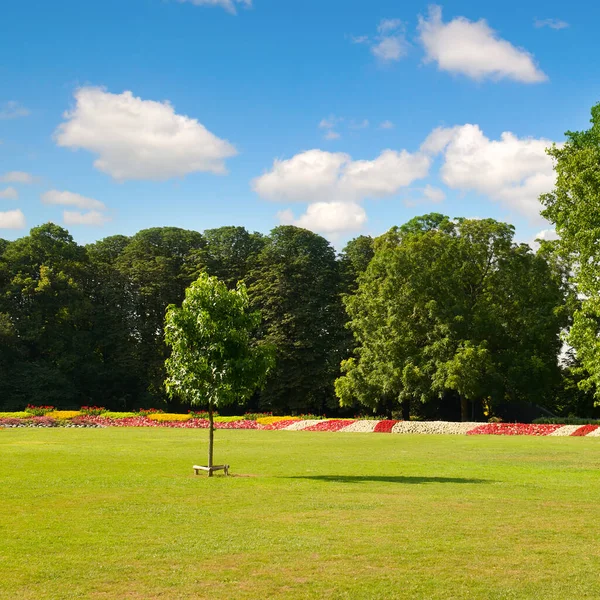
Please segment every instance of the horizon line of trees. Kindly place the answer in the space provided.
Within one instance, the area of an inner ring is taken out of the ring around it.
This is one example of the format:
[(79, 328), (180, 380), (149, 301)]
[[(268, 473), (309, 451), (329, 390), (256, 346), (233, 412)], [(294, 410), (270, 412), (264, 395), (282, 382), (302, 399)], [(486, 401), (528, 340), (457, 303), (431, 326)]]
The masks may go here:
[[(262, 320), (253, 337), (275, 347), (275, 365), (263, 389), (253, 395), (246, 406), (252, 410), (292, 414), (314, 413), (349, 417), (368, 411), (382, 415), (398, 414), (440, 419), (529, 418), (533, 404), (553, 414), (594, 416), (594, 394), (578, 388), (580, 366), (571, 353), (559, 360), (562, 332), (568, 329), (579, 302), (569, 282), (570, 265), (553, 242), (542, 242), (538, 251), (513, 241), (514, 227), (492, 220), (453, 219), (434, 213), (413, 219), (375, 239), (364, 235), (351, 240), (339, 255), (323, 236), (294, 226), (279, 226), (267, 236), (234, 226), (198, 232), (171, 227), (145, 229), (132, 236), (115, 235), (85, 246), (78, 245), (64, 228), (50, 223), (32, 229), (29, 235), (11, 242), (0, 240), (0, 407), (5, 410), (22, 409), (28, 402), (68, 408), (94, 403), (116, 409), (162, 406), (167, 401), (170, 411), (184, 408), (167, 396), (165, 362), (170, 353), (164, 339), (165, 308), (182, 303), (186, 288), (204, 272), (217, 277), (233, 290), (239, 280), (245, 283), (252, 308), (261, 312)], [(233, 404), (231, 412), (245, 410)]]

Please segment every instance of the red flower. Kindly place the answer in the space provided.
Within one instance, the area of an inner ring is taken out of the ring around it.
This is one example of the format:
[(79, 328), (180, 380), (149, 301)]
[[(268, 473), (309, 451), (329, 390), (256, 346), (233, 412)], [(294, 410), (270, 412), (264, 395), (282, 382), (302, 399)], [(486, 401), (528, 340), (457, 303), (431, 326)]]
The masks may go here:
[(393, 426), (399, 422), (401, 422), (397, 420), (383, 420), (379, 421), (375, 427), (374, 432), (387, 433), (391, 433)]

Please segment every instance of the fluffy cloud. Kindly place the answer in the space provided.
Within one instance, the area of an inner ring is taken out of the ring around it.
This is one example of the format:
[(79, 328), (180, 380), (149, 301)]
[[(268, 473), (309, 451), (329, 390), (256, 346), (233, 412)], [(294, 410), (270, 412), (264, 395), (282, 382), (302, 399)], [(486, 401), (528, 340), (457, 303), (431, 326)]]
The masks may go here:
[(371, 53), (383, 62), (388, 62), (397, 61), (404, 57), (408, 52), (409, 45), (406, 39), (404, 24), (400, 19), (382, 19), (377, 28), (377, 34), (372, 38), (366, 35), (356, 36), (351, 36), (352, 42), (356, 44), (365, 44), (369, 46)]
[(228, 11), (228, 12), (232, 14), (236, 14), (236, 5), (242, 5), (248, 7), (248, 8), (252, 6), (252, 0), (177, 0), (182, 3), (188, 2), (198, 6), (221, 7)]
[(25, 227), (26, 223), (25, 217), (21, 210), (13, 210), (9, 211), (0, 212), (0, 229), (21, 229)]
[(0, 120), (6, 120), (29, 116), (30, 111), (15, 101), (9, 101), (0, 106)]
[(52, 190), (42, 194), (41, 198), (43, 203), (49, 205), (59, 205), (75, 207), (86, 210), (104, 210), (105, 206), (103, 203), (97, 200), (83, 196), (79, 194), (67, 191)]
[(252, 182), (253, 189), (263, 198), (272, 201), (308, 203), (308, 207), (305, 214), (296, 219), (289, 209), (279, 213), (280, 221), (327, 233), (359, 230), (366, 222), (367, 216), (360, 202), (368, 198), (381, 198), (393, 195), (416, 180), (427, 176), (432, 157), (422, 153), (411, 153), (404, 151), (385, 150), (374, 160), (354, 160), (346, 153), (333, 153), (315, 149), (301, 153), (287, 160), (275, 160), (271, 170)]
[(267, 173), (253, 181), (253, 189), (263, 198), (275, 201), (302, 202), (357, 202), (364, 199), (389, 196), (394, 194), (417, 179), (425, 177), (429, 171), (430, 158), (422, 153), (411, 154), (406, 151), (385, 150), (374, 160), (354, 160), (346, 153), (333, 153), (315, 149), (301, 153), (287, 160), (275, 160), (272, 169)]
[(0, 199), (17, 200), (19, 196), (18, 192), (15, 188), (11, 187), (8, 187), (3, 190), (0, 190)]
[(371, 52), (379, 59), (385, 62), (390, 61), (398, 61), (408, 53), (408, 44), (406, 40), (403, 24), (399, 19), (383, 19), (378, 26), (378, 34), (374, 42), (371, 46)]
[(419, 16), (420, 39), (426, 52), (425, 62), (436, 62), (441, 70), (462, 74), (477, 80), (507, 78), (526, 83), (537, 83), (547, 80), (547, 76), (537, 67), (531, 54), (500, 38), (496, 32), (482, 19), (474, 23), (463, 17), (459, 17), (447, 23), (442, 22), (442, 12), (440, 6), (431, 6), (428, 19)]
[(546, 154), (545, 149), (552, 145), (552, 141), (545, 139), (520, 138), (509, 132), (504, 132), (498, 141), (488, 139), (477, 125), (467, 124), (463, 126), (446, 129), (435, 129), (422, 146), (422, 150), (443, 153), (443, 162), (440, 172), (443, 182), (451, 188), (483, 194), (494, 200), (499, 201), (511, 209), (533, 220), (542, 219), (539, 215), (540, 210), (539, 195), (551, 191), (555, 182), (555, 175), (551, 158)]
[(423, 194), (425, 198), (429, 201), (433, 203), (440, 203), (444, 201), (446, 197), (445, 192), (441, 189), (427, 184), (423, 190)]
[(534, 19), (534, 26), (537, 28), (542, 28), (547, 27), (552, 29), (559, 30), (564, 29), (569, 27), (568, 23), (562, 20), (553, 18), (546, 19)]
[(236, 155), (236, 150), (230, 143), (215, 136), (195, 119), (177, 113), (169, 103), (144, 100), (127, 91), (120, 94), (112, 94), (96, 87), (84, 87), (75, 92), (76, 107), (65, 115), (65, 122), (58, 127), (55, 136), (58, 145), (75, 149), (83, 148), (99, 156), (93, 165), (99, 170), (110, 175), (117, 180), (164, 180), (196, 172), (226, 173), (225, 159)]
[(100, 226), (111, 220), (111, 219), (99, 211), (93, 210), (88, 212), (72, 211), (65, 210), (63, 213), (63, 219), (65, 224), (69, 226), (77, 225), (92, 226)]
[(8, 183), (31, 184), (35, 182), (35, 177), (29, 173), (18, 171), (11, 171), (13, 172), (8, 172), (1, 176), (0, 177), (0, 182)]
[(291, 224), (317, 232), (329, 234), (361, 230), (367, 220), (367, 216), (362, 206), (356, 203), (336, 202), (317, 202), (309, 205), (305, 213), (296, 219), (292, 211), (288, 210), (279, 212), (278, 216), (282, 224)]

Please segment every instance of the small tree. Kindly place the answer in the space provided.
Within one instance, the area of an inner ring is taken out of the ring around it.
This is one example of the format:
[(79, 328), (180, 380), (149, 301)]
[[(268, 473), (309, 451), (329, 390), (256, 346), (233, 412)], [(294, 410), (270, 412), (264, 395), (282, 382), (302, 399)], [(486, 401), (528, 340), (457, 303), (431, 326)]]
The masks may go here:
[(235, 290), (228, 290), (225, 284), (214, 277), (202, 274), (199, 279), (188, 287), (181, 308), (171, 304), (167, 310), (165, 324), (165, 341), (172, 348), (172, 353), (165, 363), (168, 376), (165, 383), (168, 394), (172, 397), (177, 395), (192, 406), (208, 405), (209, 427), (208, 474), (212, 477), (214, 436), (214, 410), (222, 406), (245, 400), (263, 383), (274, 362), (271, 346), (253, 344), (250, 333), (259, 325), (261, 318), (259, 312), (251, 312), (245, 286), (239, 283)]

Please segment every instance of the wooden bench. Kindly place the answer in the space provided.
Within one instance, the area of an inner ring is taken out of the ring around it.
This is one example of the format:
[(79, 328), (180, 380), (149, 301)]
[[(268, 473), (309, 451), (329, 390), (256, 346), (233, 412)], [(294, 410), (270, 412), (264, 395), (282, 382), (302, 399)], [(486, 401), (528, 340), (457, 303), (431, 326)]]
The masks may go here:
[(193, 468), (196, 475), (198, 475), (199, 471), (212, 472), (216, 471), (223, 470), (225, 475), (228, 476), (229, 474), (229, 465), (215, 465), (211, 467), (205, 466), (199, 466), (195, 465)]

